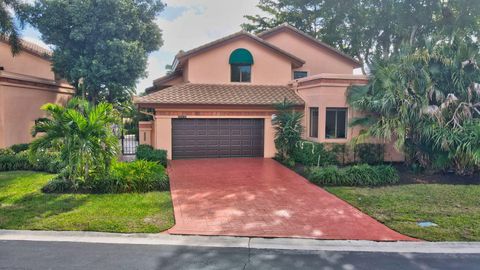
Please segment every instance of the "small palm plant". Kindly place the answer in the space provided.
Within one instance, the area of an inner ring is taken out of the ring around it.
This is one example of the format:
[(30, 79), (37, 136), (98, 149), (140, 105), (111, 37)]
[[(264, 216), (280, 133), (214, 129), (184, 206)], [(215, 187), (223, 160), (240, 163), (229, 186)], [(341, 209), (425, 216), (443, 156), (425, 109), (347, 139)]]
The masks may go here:
[(112, 126), (119, 123), (119, 116), (111, 104), (102, 102), (95, 106), (80, 98), (74, 98), (69, 101), (65, 107), (55, 104), (47, 103), (40, 108), (47, 113), (48, 118), (40, 119), (34, 127), (32, 134), (35, 137), (39, 132), (43, 135), (33, 141), (29, 151), (36, 152), (54, 148), (60, 151), (61, 157), (65, 164), (65, 168), (63, 172), (63, 176), (72, 183), (74, 187), (78, 186), (78, 181), (88, 181), (92, 175), (104, 174), (108, 172), (113, 160), (117, 155), (119, 150), (119, 142), (112, 130)]
[(301, 139), (303, 128), (302, 124), (303, 114), (301, 111), (295, 110), (293, 104), (289, 102), (285, 99), (282, 103), (280, 103), (275, 106), (277, 113), (275, 117), (272, 121), (275, 131), (275, 143), (278, 153), (279, 157), (283, 160), (288, 159)]

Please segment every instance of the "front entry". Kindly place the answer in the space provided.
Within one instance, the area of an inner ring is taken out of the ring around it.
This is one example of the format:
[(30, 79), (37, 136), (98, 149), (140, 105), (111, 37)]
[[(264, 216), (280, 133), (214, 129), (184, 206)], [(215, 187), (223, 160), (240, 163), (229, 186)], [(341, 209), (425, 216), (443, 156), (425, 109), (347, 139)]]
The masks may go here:
[(264, 119), (226, 119), (222, 118), (216, 119), (202, 119), (198, 118), (194, 119), (186, 118), (188, 119), (172, 119), (172, 159), (202, 158), (216, 158), (239, 157), (264, 157)]

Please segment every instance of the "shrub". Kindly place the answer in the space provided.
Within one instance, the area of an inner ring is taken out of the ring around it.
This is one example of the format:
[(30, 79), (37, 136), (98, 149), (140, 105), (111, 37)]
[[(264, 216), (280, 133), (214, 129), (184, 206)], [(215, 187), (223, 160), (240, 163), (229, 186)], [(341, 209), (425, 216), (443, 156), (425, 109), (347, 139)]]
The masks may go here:
[(154, 162), (142, 160), (138, 160), (130, 163), (116, 162), (112, 167), (112, 173), (110, 177), (114, 180), (117, 191), (115, 192), (143, 192), (155, 190), (165, 191), (169, 189), (169, 181), (164, 167)]
[(339, 168), (335, 166), (319, 167), (311, 167), (308, 171), (308, 179), (313, 183), (318, 185), (333, 186), (377, 186), (397, 183), (399, 180), (399, 176), (397, 170), (391, 166), (387, 165), (380, 165), (374, 166), (366, 164), (359, 165), (356, 165), (343, 168)]
[(44, 186), (41, 188), (42, 192), (47, 193), (65, 193), (71, 190), (72, 190), (73, 184), (72, 182), (60, 176), (57, 176), (51, 180)]
[(17, 153), (10, 149), (0, 149), (0, 171), (26, 170), (39, 171), (43, 171), (52, 173), (56, 173), (60, 172), (63, 167), (63, 163), (60, 158), (59, 154), (55, 152), (38, 152), (33, 155), (29, 155), (28, 151), (24, 151)]
[(113, 162), (109, 175), (92, 175), (91, 180), (86, 182), (78, 181), (74, 182), (79, 185), (75, 187), (72, 181), (67, 180), (64, 176), (60, 175), (56, 178), (51, 180), (47, 185), (42, 188), (42, 192), (51, 193), (80, 192), (85, 193), (114, 193), (137, 192), (160, 191), (165, 191), (169, 189), (169, 180), (164, 167), (156, 162), (142, 160), (138, 160), (133, 162)]
[(314, 167), (309, 169), (307, 173), (308, 175), (308, 179), (313, 183), (319, 185), (345, 185), (348, 179), (346, 177), (344, 171), (339, 169), (335, 166), (329, 166), (325, 167)]
[(0, 171), (4, 171), (25, 170), (33, 170), (33, 169), (32, 165), (29, 160), (28, 155), (19, 154), (15, 154), (12, 150), (8, 149), (9, 150), (4, 150), (0, 151)]
[(382, 144), (376, 144), (365, 143), (361, 144), (357, 144), (355, 147), (355, 155), (361, 163), (365, 163), (373, 165), (374, 164), (378, 164), (383, 163), (384, 159), (384, 145)]
[(333, 151), (326, 150), (323, 144), (314, 142), (302, 141), (297, 146), (293, 152), (292, 157), (294, 161), (301, 164), (305, 166), (318, 166), (333, 165), (338, 163), (336, 155)]
[(152, 161), (157, 162), (165, 167), (167, 166), (167, 150), (153, 149), (153, 147), (149, 145), (139, 145), (137, 148), (136, 159), (141, 160)]
[(11, 146), (10, 145), (10, 149), (14, 152), (17, 153), (28, 150), (29, 146), (29, 144), (27, 143), (23, 144), (15, 144)]

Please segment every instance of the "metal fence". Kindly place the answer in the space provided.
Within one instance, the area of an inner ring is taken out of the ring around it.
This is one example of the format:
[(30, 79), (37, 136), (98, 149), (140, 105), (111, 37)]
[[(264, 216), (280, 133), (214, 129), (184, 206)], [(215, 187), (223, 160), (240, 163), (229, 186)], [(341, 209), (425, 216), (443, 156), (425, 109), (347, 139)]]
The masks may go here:
[(133, 134), (124, 134), (126, 135), (122, 135), (121, 140), (122, 150), (122, 154), (125, 155), (135, 155), (138, 145), (138, 140), (137, 140), (135, 135)]

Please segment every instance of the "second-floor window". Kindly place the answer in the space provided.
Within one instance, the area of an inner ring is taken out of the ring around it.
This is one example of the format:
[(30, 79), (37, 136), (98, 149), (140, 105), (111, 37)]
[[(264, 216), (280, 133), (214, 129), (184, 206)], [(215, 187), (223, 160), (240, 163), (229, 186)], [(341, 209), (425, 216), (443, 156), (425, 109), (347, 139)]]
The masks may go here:
[(251, 77), (253, 61), (253, 57), (251, 53), (245, 49), (241, 48), (233, 51), (230, 56), (229, 61), (231, 68), (231, 82), (251, 82)]
[(294, 79), (298, 79), (303, 78), (308, 76), (308, 72), (306, 71), (294, 71), (293, 75)]
[(251, 82), (251, 65), (233, 65), (232, 63), (231, 68), (231, 82)]

